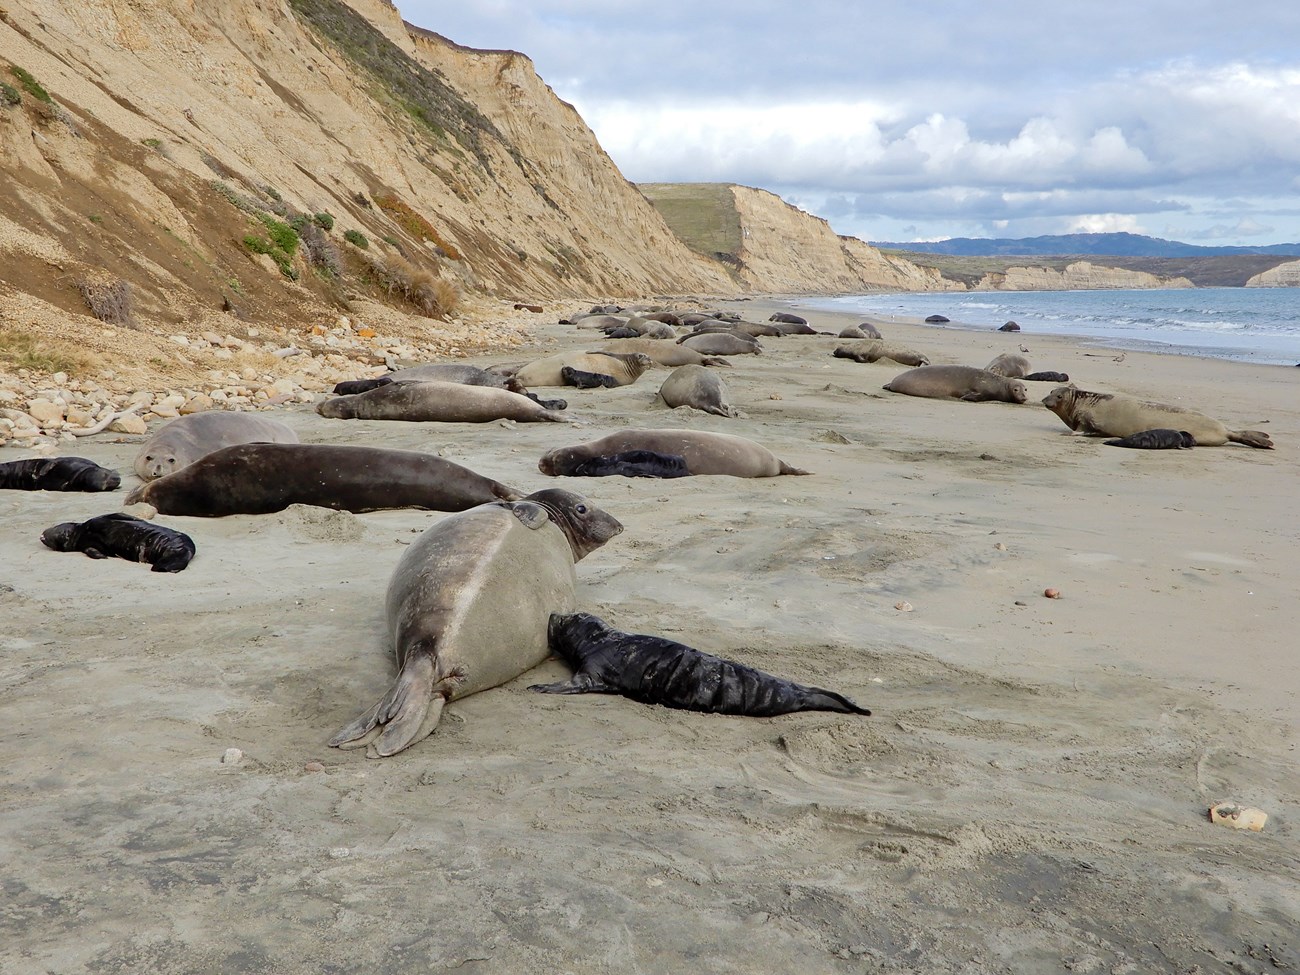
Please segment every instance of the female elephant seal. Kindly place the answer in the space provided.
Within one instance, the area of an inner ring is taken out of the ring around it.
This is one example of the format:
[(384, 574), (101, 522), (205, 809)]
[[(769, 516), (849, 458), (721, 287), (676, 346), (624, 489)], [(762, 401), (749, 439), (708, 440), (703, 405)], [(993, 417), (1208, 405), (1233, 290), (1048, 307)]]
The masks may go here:
[(849, 359), (858, 362), (873, 363), (885, 358), (904, 365), (917, 366), (928, 365), (930, 361), (927, 356), (912, 350), (890, 345), (880, 340), (870, 340), (853, 345), (843, 345), (836, 348), (833, 353), (833, 357)]
[(526, 396), (500, 388), (436, 381), (394, 382), (357, 394), (335, 397), (319, 404), (316, 409), (322, 417), (344, 419), (399, 420), (418, 422), (452, 422), (479, 423), (508, 418), (519, 422), (566, 422), (566, 418), (557, 412), (549, 410)]
[(699, 352), (674, 343), (641, 339), (631, 339), (610, 342), (600, 347), (601, 352), (633, 353), (637, 352), (647, 355), (654, 363), (662, 366), (673, 367), (689, 364), (730, 367), (731, 363), (722, 357), (706, 356)]
[(141, 448), (134, 461), (134, 470), (142, 480), (149, 481), (175, 472), (213, 451), (238, 444), (257, 442), (282, 443), (299, 443), (299, 438), (293, 430), (280, 421), (252, 413), (217, 410), (181, 416), (166, 423)]
[(551, 615), (548, 629), (550, 648), (576, 671), (569, 681), (531, 686), (531, 690), (551, 694), (616, 693), (640, 702), (700, 712), (767, 717), (812, 710), (868, 715), (872, 713), (837, 692), (795, 683), (742, 664), (717, 657), (663, 637), (631, 634), (614, 629), (597, 617), (585, 613)]
[(53, 457), (49, 458), (36, 458), (0, 463), (0, 489), (90, 492), (111, 491), (120, 487), (121, 479), (117, 471), (102, 467), (90, 459), (79, 457)]
[(236, 514), (262, 514), (276, 512), (296, 503), (356, 512), (408, 507), (455, 512), (494, 500), (517, 500), (521, 493), (459, 465), (430, 454), (370, 447), (317, 444), (243, 444), (213, 452), (177, 472), (144, 484), (127, 496), (126, 503), (147, 502), (164, 514), (218, 517)]
[(669, 408), (685, 406), (715, 415), (731, 418), (736, 416), (735, 410), (726, 403), (726, 388), (718, 374), (701, 365), (684, 365), (675, 369), (660, 387), (658, 395)]
[(1027, 395), (1024, 384), (974, 367), (954, 365), (927, 365), (904, 372), (882, 388), (886, 390), (920, 397), (957, 399), (970, 402), (1001, 401), (1012, 403), (1026, 403)]
[(623, 531), (619, 521), (570, 492), (548, 488), (511, 504), (485, 504), (443, 519), (427, 530), (404, 552), (390, 580), (386, 596), (386, 619), (400, 673), (382, 700), (332, 737), (330, 746), (350, 748), (368, 746), (368, 757), (388, 757), (427, 737), (435, 727), (447, 702), (505, 683), (542, 662), (549, 654), (547, 626), (552, 613), (572, 611), (575, 600), (575, 563)]
[(1233, 442), (1261, 449), (1272, 449), (1274, 445), (1267, 433), (1249, 430), (1229, 431), (1223, 423), (1197, 411), (1158, 402), (1141, 400), (1127, 396), (1086, 391), (1072, 386), (1062, 386), (1052, 390), (1041, 402), (1073, 430), (1092, 435), (1102, 435), (1121, 438), (1152, 429), (1172, 429), (1190, 433), (1198, 446), (1215, 446)]
[(761, 354), (761, 346), (755, 338), (730, 332), (707, 332), (698, 334), (692, 334), (678, 340), (678, 344), (705, 355), (719, 355), (723, 356), (747, 354)]
[(1030, 363), (1028, 359), (1021, 355), (1010, 353), (1004, 353), (997, 356), (983, 368), (988, 371), (1005, 378), (1020, 379), (1026, 378), (1030, 372)]
[[(603, 476), (626, 473), (620, 467), (619, 460), (635, 455), (637, 465), (643, 465), (656, 456), (663, 461), (666, 469), (680, 472), (683, 463), (688, 475), (727, 475), (741, 477), (767, 477), (781, 475), (805, 475), (811, 473), (786, 464), (761, 445), (741, 437), (711, 432), (667, 429), (626, 430), (586, 443), (552, 450), (539, 460), (539, 471), (550, 476)], [(664, 476), (659, 474), (645, 473), (643, 468), (626, 476)]]
[(561, 372), (566, 366), (579, 371), (614, 377), (620, 385), (628, 385), (636, 381), (654, 363), (647, 355), (638, 352), (624, 353), (602, 352), (566, 352), (530, 362), (515, 371), (514, 377), (527, 387), (566, 385)]
[(115, 557), (130, 561), (151, 564), (153, 572), (179, 572), (186, 568), (196, 552), (194, 541), (184, 533), (151, 523), (122, 512), (116, 512), (95, 517), (81, 523), (69, 522), (53, 526), (45, 530), (39, 538), (49, 548), (63, 552), (81, 552), (93, 559)]

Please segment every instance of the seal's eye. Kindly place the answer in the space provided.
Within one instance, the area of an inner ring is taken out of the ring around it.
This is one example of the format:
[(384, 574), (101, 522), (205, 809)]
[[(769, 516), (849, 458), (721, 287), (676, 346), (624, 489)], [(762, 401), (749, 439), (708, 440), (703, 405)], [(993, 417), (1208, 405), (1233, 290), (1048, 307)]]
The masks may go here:
[(588, 509), (586, 505), (582, 504), (578, 504), (575, 509), (576, 513), (580, 514), (586, 514)]
[(146, 455), (145, 461), (150, 462), (154, 459), (152, 455)]

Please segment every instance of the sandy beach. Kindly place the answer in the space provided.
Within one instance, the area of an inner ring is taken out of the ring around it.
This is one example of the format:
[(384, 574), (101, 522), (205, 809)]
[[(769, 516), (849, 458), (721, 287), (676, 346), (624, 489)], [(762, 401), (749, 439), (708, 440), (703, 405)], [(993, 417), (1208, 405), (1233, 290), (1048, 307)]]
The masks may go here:
[[(887, 339), (945, 363), (976, 365), (1023, 346), (1035, 369), (1065, 371), (1079, 386), (1195, 407), (1236, 428), (1267, 430), (1278, 449), (1118, 450), (1073, 434), (1038, 402), (1054, 384), (1032, 383), (1027, 405), (922, 400), (881, 390), (904, 366), (832, 358), (832, 336), (776, 337), (721, 371), (740, 419), (655, 405), (662, 367), (623, 389), (563, 390), (571, 423), (425, 424), (324, 419), (302, 404), (275, 412), (305, 440), (427, 450), (527, 491), (558, 485), (581, 492), (624, 522), (626, 532), (579, 564), (579, 605), (626, 631), (657, 634), (803, 682), (836, 689), (875, 711), (871, 717), (808, 713), (760, 719), (688, 713), (601, 695), (547, 696), (526, 688), (568, 675), (555, 659), (508, 684), (451, 704), (431, 738), (386, 761), (328, 748), (329, 736), (380, 697), (394, 674), (383, 622), (383, 592), (403, 546), (443, 515), (406, 509), (357, 515), (297, 506), (276, 515), (156, 519), (193, 536), (199, 555), (177, 576), (42, 548), (41, 529), (120, 508), (141, 437), (95, 435), (65, 450), (120, 470), (124, 486), (112, 495), (0, 492), (0, 670), (7, 758), (0, 773), (0, 971), (7, 973), (399, 973), (403, 972), (688, 973), (1256, 973), (1300, 970), (1299, 669), (1296, 664), (1300, 369), (1109, 350), (1062, 338), (874, 319)], [(628, 427), (680, 427), (738, 434), (762, 443), (809, 478), (546, 479), (535, 466), (544, 451)], [(470, 359), (482, 365), (598, 345), (591, 332), (540, 324), (532, 349)], [(1259, 834), (1210, 824), (1207, 807), (1230, 798), (1270, 814)], [(724, 301), (754, 322), (798, 302)], [(865, 319), (809, 310), (810, 323), (829, 332)]]

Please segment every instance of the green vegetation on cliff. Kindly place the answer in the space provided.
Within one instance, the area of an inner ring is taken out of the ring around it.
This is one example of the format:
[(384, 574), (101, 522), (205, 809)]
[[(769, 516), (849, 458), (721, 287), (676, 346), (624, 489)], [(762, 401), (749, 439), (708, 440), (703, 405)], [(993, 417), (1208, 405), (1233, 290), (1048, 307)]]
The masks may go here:
[(736, 265), (742, 242), (741, 218), (736, 208), (730, 183), (661, 183), (657, 184), (638, 184), (638, 188), (659, 212), (675, 235), (696, 252), (729, 265)]

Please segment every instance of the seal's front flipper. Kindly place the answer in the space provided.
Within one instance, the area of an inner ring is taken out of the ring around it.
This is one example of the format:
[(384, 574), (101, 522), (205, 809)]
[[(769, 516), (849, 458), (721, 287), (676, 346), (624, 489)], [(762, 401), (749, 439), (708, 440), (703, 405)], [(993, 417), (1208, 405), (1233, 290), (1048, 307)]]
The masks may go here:
[(540, 528), (550, 520), (546, 509), (534, 502), (526, 501), (512, 502), (508, 506), (521, 523), (530, 529), (536, 530)]
[(619, 693), (617, 689), (597, 680), (589, 674), (579, 672), (574, 674), (570, 680), (555, 683), (530, 685), (529, 689), (540, 693), (557, 694), (606, 693)]

